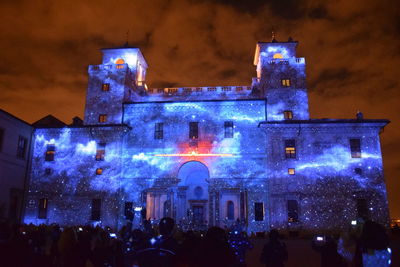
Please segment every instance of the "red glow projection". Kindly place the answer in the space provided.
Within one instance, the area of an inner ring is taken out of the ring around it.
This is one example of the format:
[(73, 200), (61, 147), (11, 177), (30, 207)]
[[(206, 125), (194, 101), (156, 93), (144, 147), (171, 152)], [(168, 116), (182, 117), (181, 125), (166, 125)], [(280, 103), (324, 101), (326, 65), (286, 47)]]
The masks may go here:
[(194, 151), (190, 152), (192, 153), (187, 153), (169, 154), (156, 154), (153, 156), (164, 157), (232, 157), (235, 155), (233, 154), (229, 154), (215, 153), (217, 154), (211, 153), (198, 153)]

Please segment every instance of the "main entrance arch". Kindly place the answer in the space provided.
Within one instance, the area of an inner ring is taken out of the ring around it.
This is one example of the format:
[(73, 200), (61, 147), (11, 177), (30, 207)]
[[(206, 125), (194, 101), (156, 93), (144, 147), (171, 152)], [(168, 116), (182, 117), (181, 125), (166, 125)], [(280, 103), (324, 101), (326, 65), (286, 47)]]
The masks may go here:
[(180, 168), (178, 174), (179, 183), (178, 184), (178, 195), (177, 216), (177, 220), (183, 223), (193, 224), (195, 226), (204, 225), (208, 223), (208, 201), (209, 197), (208, 192), (208, 187), (209, 171), (206, 165), (198, 161), (190, 161), (183, 164)]

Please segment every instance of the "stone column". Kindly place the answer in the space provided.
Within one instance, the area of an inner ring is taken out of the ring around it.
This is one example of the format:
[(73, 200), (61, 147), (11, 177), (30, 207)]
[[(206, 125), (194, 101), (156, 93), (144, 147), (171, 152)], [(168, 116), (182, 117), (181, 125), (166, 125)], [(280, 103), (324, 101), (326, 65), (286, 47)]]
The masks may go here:
[(215, 224), (215, 216), (214, 211), (215, 213), (214, 204), (214, 191), (210, 190), (209, 191), (209, 209), (208, 207), (209, 214), (208, 218), (209, 226), (214, 226)]
[(215, 221), (215, 226), (220, 226), (220, 193), (221, 192), (217, 191), (215, 193), (215, 198), (214, 198), (215, 203), (214, 207)]

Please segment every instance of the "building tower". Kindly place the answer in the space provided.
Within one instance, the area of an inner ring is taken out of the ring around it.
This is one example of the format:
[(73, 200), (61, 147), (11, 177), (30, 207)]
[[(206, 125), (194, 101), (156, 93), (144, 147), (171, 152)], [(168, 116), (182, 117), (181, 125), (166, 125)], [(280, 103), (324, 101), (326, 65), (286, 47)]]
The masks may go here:
[(141, 52), (138, 48), (124, 47), (120, 48), (102, 49), (103, 55), (102, 65), (90, 65), (88, 70), (89, 78), (86, 101), (84, 120), (84, 124), (88, 125), (99, 124), (118, 124), (122, 123), (123, 106), (123, 102), (128, 102), (145, 93), (146, 89), (145, 80), (146, 71), (148, 66)]
[(296, 48), (298, 43), (289, 38), (288, 42), (279, 42), (274, 39), (270, 42), (261, 42), (257, 43), (254, 61), (254, 65), (257, 66), (257, 76), (253, 81), (253, 85), (266, 100), (266, 113), (267, 121), (286, 120), (309, 120), (308, 101), (308, 96), (306, 86), (305, 63), (305, 58), (296, 58)]

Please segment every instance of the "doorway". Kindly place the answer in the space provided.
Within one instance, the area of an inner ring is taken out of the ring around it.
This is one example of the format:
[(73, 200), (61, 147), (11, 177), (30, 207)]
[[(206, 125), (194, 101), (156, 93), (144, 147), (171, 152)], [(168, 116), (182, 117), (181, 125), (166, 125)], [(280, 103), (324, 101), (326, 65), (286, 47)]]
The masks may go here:
[(204, 206), (200, 205), (194, 205), (193, 207), (192, 205), (193, 217), (193, 223), (198, 225), (202, 225), (204, 222)]

